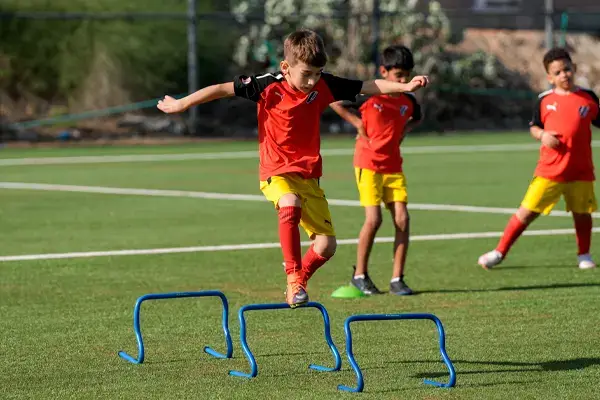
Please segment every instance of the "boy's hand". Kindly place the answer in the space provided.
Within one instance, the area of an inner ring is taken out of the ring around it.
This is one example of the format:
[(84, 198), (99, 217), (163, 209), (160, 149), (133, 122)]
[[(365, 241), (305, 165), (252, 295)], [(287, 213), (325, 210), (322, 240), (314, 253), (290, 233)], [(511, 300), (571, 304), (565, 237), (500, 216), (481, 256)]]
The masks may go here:
[(177, 113), (182, 112), (186, 110), (186, 108), (182, 101), (167, 95), (163, 100), (159, 100), (158, 103), (157, 108), (166, 113)]
[(371, 139), (366, 135), (366, 131), (363, 126), (361, 122), (361, 125), (360, 125), (356, 127), (357, 131), (356, 140), (358, 140), (362, 139), (367, 141), (367, 143), (371, 143)]
[(543, 145), (550, 148), (555, 149), (559, 147), (561, 143), (559, 139), (555, 136), (560, 136), (557, 132), (553, 131), (549, 131), (543, 130), (540, 136), (540, 140), (542, 144)]
[(408, 91), (413, 92), (420, 88), (425, 87), (428, 85), (429, 81), (427, 76), (416, 76), (407, 84), (408, 86)]

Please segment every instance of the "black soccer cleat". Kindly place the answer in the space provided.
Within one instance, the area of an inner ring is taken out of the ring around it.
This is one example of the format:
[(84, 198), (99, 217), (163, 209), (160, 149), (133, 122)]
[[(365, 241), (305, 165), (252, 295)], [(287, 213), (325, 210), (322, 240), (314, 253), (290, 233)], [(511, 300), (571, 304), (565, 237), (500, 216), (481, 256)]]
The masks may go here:
[[(364, 278), (357, 278), (353, 275), (351, 280), (351, 284), (357, 288), (366, 295), (370, 295), (383, 294), (375, 285), (368, 275), (368, 274), (364, 273)], [(353, 265), (354, 270), (357, 268)]]
[(401, 279), (401, 280), (393, 282), (390, 283), (390, 294), (399, 295), (409, 295), (413, 294), (413, 292), (411, 288)]

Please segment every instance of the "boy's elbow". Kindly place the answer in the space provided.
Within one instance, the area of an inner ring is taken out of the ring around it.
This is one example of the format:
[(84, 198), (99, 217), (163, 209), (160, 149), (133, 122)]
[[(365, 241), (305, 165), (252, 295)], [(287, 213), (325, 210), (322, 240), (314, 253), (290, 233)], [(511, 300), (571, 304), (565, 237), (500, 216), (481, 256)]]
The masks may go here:
[(338, 101), (334, 102), (329, 105), (331, 109), (333, 109), (337, 114), (342, 115), (346, 111), (343, 105), (343, 101)]
[(228, 83), (223, 83), (216, 86), (218, 86), (217, 90), (218, 94), (222, 97), (231, 97), (235, 95), (234, 85), (233, 82), (226, 82)]

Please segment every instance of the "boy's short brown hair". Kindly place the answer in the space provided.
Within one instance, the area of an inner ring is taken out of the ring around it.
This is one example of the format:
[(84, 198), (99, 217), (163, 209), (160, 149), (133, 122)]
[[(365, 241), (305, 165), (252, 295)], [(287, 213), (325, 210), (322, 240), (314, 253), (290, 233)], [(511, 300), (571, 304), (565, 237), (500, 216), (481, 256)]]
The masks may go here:
[(548, 72), (549, 66), (552, 62), (560, 60), (564, 60), (570, 63), (572, 63), (571, 57), (568, 51), (564, 48), (556, 47), (558, 48), (553, 48), (547, 51), (548, 52), (544, 55), (543, 62), (546, 72)]
[(315, 32), (306, 29), (301, 29), (303, 30), (296, 31), (288, 35), (284, 43), (284, 56), (286, 61), (293, 67), (297, 62), (303, 62), (310, 66), (321, 68), (325, 66), (328, 60), (328, 58), (322, 38)]

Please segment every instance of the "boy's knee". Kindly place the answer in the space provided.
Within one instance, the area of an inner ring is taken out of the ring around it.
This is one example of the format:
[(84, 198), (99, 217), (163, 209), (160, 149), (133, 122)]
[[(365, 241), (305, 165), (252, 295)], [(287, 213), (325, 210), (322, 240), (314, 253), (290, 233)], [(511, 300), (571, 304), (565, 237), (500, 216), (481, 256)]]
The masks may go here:
[(278, 200), (277, 205), (279, 208), (288, 207), (301, 207), (302, 203), (300, 199), (296, 194), (292, 193), (286, 193)]
[(371, 229), (372, 230), (378, 230), (380, 227), (382, 223), (382, 218), (379, 214), (378, 216), (374, 215), (372, 216), (368, 216), (365, 221), (365, 225)]
[(534, 221), (540, 214), (534, 211), (532, 211), (522, 206), (517, 210), (517, 211), (515, 215), (523, 224), (528, 225)]
[(397, 230), (399, 230), (403, 231), (407, 230), (409, 226), (410, 218), (408, 214), (399, 214), (401, 215), (396, 215), (394, 219), (394, 223)]
[(325, 258), (331, 258), (335, 254), (337, 246), (337, 242), (335, 236), (317, 236), (314, 241), (313, 248), (316, 253)]

